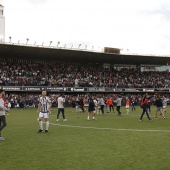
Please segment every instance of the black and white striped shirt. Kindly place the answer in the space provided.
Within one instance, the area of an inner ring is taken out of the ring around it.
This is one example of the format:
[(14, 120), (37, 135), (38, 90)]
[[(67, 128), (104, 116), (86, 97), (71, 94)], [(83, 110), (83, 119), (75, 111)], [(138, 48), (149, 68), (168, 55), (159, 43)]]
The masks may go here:
[(40, 108), (40, 112), (45, 113), (47, 113), (47, 110), (51, 102), (50, 98), (48, 97), (40, 97), (39, 102), (41, 104)]

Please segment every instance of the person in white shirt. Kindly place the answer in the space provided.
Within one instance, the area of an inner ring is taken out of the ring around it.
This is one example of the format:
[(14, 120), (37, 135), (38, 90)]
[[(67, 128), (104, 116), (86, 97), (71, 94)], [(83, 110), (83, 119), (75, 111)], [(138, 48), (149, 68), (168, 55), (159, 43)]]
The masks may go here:
[(162, 99), (163, 107), (163, 113), (165, 114), (166, 113), (167, 101), (166, 97), (163, 96), (163, 101)]
[(49, 97), (46, 96), (46, 91), (42, 91), (42, 97), (40, 97), (38, 106), (37, 113), (39, 113), (39, 116), (37, 120), (39, 121), (39, 124), (40, 128), (38, 132), (38, 133), (43, 132), (43, 123), (42, 121), (43, 117), (46, 123), (46, 128), (45, 132), (48, 132), (49, 124), (49, 114), (52, 104), (52, 103)]
[(93, 100), (93, 101), (95, 105), (95, 109), (94, 113), (96, 113), (97, 109), (97, 105), (98, 107), (97, 103), (98, 103), (95, 97)]
[(7, 106), (10, 111), (11, 108), (11, 104), (12, 103), (8, 102)]
[(121, 116), (122, 114), (120, 110), (121, 106), (122, 99), (120, 95), (118, 95), (117, 100), (113, 101), (116, 103), (117, 108), (116, 109), (118, 113), (118, 116)]
[(63, 95), (61, 94), (60, 94), (57, 100), (58, 104), (58, 109), (57, 120), (55, 121), (59, 121), (59, 116), (61, 111), (62, 112), (63, 120), (63, 121), (67, 121), (66, 117), (65, 119), (64, 109), (64, 105), (65, 99)]
[(98, 108), (97, 115), (100, 114), (101, 114), (101, 105), (99, 100), (98, 98), (97, 103)]
[(100, 105), (100, 109), (102, 113), (103, 115), (104, 113), (104, 107), (105, 105), (104, 100), (102, 96), (100, 96), (98, 104)]
[(3, 97), (5, 95), (5, 91), (4, 90), (0, 90), (0, 141), (5, 140), (5, 138), (1, 136), (1, 131), (7, 126), (5, 114), (6, 110), (8, 113), (8, 109), (4, 106), (4, 102)]
[(76, 87), (80, 86), (78, 85), (79, 81), (76, 77), (75, 82), (75, 87)]
[(9, 115), (9, 112), (11, 108), (11, 103), (9, 102), (8, 101), (5, 107), (8, 109), (7, 115)]

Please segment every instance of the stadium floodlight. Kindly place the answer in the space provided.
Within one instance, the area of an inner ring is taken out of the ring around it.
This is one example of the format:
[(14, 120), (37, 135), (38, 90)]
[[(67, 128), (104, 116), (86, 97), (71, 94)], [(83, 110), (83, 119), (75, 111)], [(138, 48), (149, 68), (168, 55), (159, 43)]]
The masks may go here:
[(49, 46), (50, 47), (52, 43), (52, 42), (51, 40)]
[(71, 50), (73, 48), (73, 44), (72, 43)]
[(42, 42), (42, 47), (44, 43), (45, 42)]
[(26, 42), (27, 45), (29, 40), (29, 39), (27, 37)]
[(18, 45), (20, 42), (20, 40), (18, 40)]
[(85, 49), (86, 51), (87, 46), (86, 44)]
[(58, 45), (60, 44), (60, 41), (58, 41), (57, 46), (58, 49)]
[(81, 44), (79, 44), (78, 49), (80, 48)]
[(34, 43), (34, 47), (36, 44), (36, 40)]
[(66, 44), (65, 42), (64, 48), (66, 48)]
[(91, 50), (93, 50), (94, 46), (93, 45)]
[(9, 43), (11, 43), (11, 41), (12, 37), (10, 35), (9, 39)]

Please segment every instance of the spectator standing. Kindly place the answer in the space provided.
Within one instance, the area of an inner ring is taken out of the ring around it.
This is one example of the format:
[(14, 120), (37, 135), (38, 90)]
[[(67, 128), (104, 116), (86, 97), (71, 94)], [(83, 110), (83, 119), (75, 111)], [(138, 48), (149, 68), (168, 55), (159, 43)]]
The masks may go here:
[(132, 111), (135, 111), (136, 107), (135, 109), (135, 100), (136, 99), (132, 98), (131, 103), (132, 107)]
[(163, 113), (165, 114), (166, 113), (167, 101), (166, 97), (163, 96), (163, 102), (162, 100), (163, 106)]
[(94, 114), (97, 112), (98, 103), (96, 98), (94, 97), (93, 101), (95, 105), (95, 109)]
[(153, 120), (149, 117), (148, 108), (148, 99), (149, 99), (147, 95), (145, 94), (142, 99), (141, 102), (141, 106), (143, 110), (143, 111), (140, 117), (140, 121), (143, 121), (143, 117), (146, 112), (147, 118), (150, 120), (148, 121), (152, 121)]
[(75, 112), (76, 110), (76, 102), (74, 96), (71, 101), (72, 107), (72, 112)]
[(62, 96), (62, 94), (60, 94), (57, 100), (58, 104), (58, 109), (57, 120), (55, 121), (59, 121), (59, 116), (61, 111), (63, 117), (63, 121), (67, 121), (67, 119), (65, 117), (64, 108), (64, 104), (65, 100)]
[(7, 108), (8, 109), (10, 110), (11, 108), (11, 103), (9, 102), (8, 101)]
[(101, 114), (101, 104), (99, 98), (97, 101), (98, 112), (97, 110), (97, 115), (100, 114)]
[(89, 101), (88, 114), (87, 120), (90, 120), (90, 114), (92, 114), (92, 119), (95, 120), (94, 113), (95, 112), (95, 108), (94, 97), (90, 97), (88, 103)]
[(106, 112), (109, 113), (110, 111), (110, 110), (109, 97), (106, 99)]
[(114, 105), (112, 97), (109, 98), (109, 103), (110, 111), (110, 113), (112, 109), (113, 111), (114, 114), (114, 108), (113, 103)]
[(126, 107), (125, 105), (126, 109), (126, 114), (129, 114), (130, 101), (128, 97), (126, 100)]
[(83, 113), (84, 113), (84, 98), (82, 97), (80, 97), (80, 107)]
[(1, 132), (7, 125), (5, 114), (6, 110), (7, 111), (9, 110), (4, 106), (4, 102), (3, 97), (5, 95), (5, 91), (4, 90), (0, 90), (0, 141), (5, 140), (5, 138), (1, 136)]
[(165, 118), (162, 108), (163, 110), (163, 104), (161, 99), (159, 95), (158, 95), (155, 102), (156, 110), (156, 114), (155, 119), (159, 118), (158, 117), (157, 115), (159, 111), (160, 113), (163, 117), (164, 120)]
[(98, 103), (99, 106), (100, 104), (100, 108), (103, 115), (104, 113), (104, 104), (105, 106), (104, 100), (102, 96), (101, 95)]
[(120, 110), (121, 106), (122, 99), (120, 95), (119, 95), (117, 99), (118, 100), (113, 101), (116, 103), (117, 109), (116, 107), (118, 114), (118, 116), (121, 116), (122, 114)]
[(149, 98), (148, 103), (148, 113), (151, 113), (151, 100)]

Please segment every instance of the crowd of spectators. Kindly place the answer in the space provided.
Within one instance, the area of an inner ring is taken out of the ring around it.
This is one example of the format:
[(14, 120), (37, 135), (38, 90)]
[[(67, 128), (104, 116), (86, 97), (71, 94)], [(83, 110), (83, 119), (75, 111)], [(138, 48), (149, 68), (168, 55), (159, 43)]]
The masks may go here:
[(100, 64), (89, 64), (72, 62), (56, 61), (51, 62), (43, 61), (23, 60), (5, 59), (1, 59), (0, 64), (0, 86), (39, 86), (70, 87), (101, 87), (124, 88), (170, 88), (170, 71), (146, 71), (142, 72), (139, 68), (120, 68), (118, 69), (114, 67), (104, 67)]
[[(10, 103), (12, 108), (18, 107), (23, 108), (32, 107), (36, 108), (38, 105), (39, 99), (41, 95), (41, 93), (16, 93), (6, 92), (5, 98), (4, 99), (6, 103)], [(72, 100), (74, 100), (76, 101), (83, 97), (85, 100), (87, 105), (88, 103), (89, 95), (88, 93), (86, 94), (65, 94), (65, 106), (71, 106)], [(126, 93), (128, 94), (122, 94), (121, 97), (123, 99), (121, 104), (125, 106), (126, 99), (129, 98), (131, 102), (132, 98), (135, 102), (135, 105), (140, 105), (140, 102), (142, 98), (143, 94), (130, 94)], [(96, 99), (98, 99), (101, 97), (106, 101), (108, 97), (114, 99), (112, 100), (116, 100), (119, 94), (111, 94), (102, 93), (98, 94), (89, 94), (95, 96)], [(57, 106), (57, 99), (59, 95), (58, 93), (49, 93), (48, 96), (51, 100), (54, 107)], [(170, 103), (170, 94), (161, 94), (162, 98), (164, 95), (168, 101), (169, 105)], [(151, 105), (155, 102), (154, 101), (153, 99), (150, 101)]]

